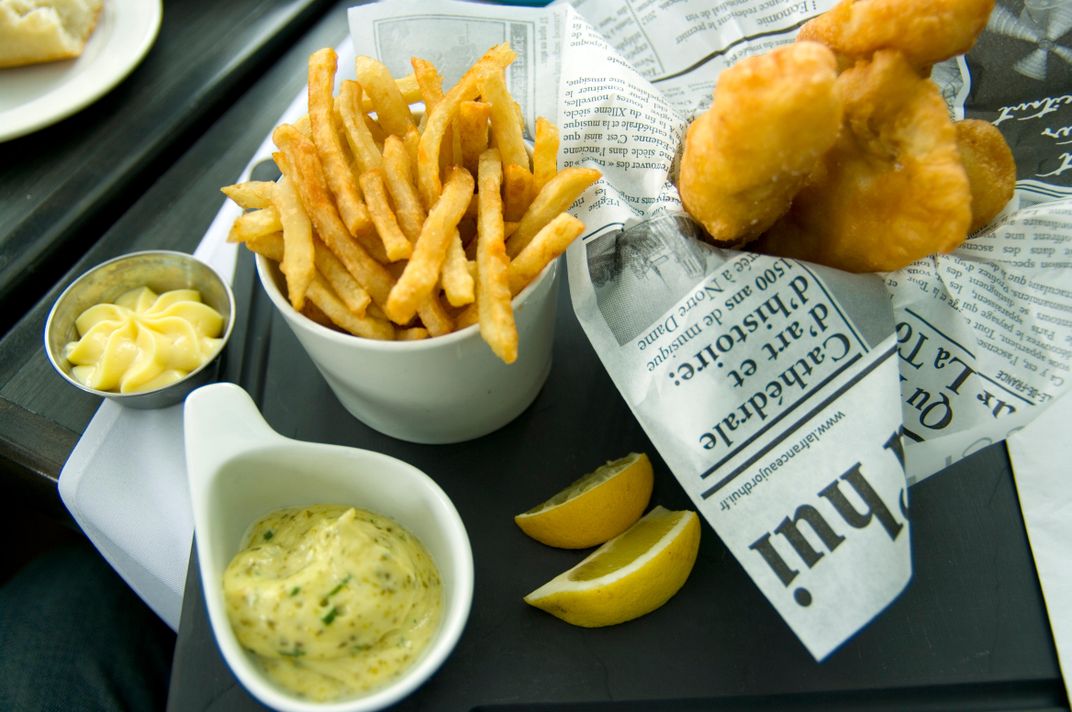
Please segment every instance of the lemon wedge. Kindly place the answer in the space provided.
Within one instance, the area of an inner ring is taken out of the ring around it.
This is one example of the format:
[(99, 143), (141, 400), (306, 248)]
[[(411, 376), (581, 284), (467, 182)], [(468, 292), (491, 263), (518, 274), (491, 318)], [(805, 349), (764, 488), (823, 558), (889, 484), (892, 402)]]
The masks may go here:
[(574, 625), (586, 627), (599, 627), (625, 622), (649, 613), (666, 603), (685, 583), (694, 565), (698, 551), (701, 530), (698, 516), (692, 511), (671, 511), (658, 505), (624, 533), (609, 541), (578, 564), (524, 597), (525, 602)]
[(640, 518), (650, 499), (653, 486), (652, 466), (646, 453), (631, 453), (624, 457), (607, 463), (578, 479), (543, 503), (515, 517), (515, 523), (530, 537), (549, 546), (564, 548), (585, 548), (601, 544), (623, 532)]

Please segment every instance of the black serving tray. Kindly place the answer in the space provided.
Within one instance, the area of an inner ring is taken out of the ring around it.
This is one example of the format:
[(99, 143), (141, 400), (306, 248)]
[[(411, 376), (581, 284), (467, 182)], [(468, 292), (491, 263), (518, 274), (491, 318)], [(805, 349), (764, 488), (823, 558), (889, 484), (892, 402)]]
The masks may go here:
[[(640, 449), (652, 455), (656, 476), (652, 502), (671, 508), (691, 508), (691, 502), (656, 452), (607, 375), (572, 312), (566, 280), (561, 281), (552, 374), (536, 401), (510, 425), (478, 440), (450, 446), (417, 446), (384, 436), (359, 423), (344, 410), (259, 288), (249, 254), (241, 255), (235, 291), (243, 321), (226, 357), (225, 376), (249, 390), (272, 427), (288, 437), (368, 448), (408, 461), (434, 478), (452, 498), (469, 531), (475, 560), (475, 594), (470, 619), (456, 650), (430, 681), (396, 707), (402, 710), (684, 709), (1064, 709), (1067, 701), (1005, 449), (1000, 444), (981, 451), (910, 489), (914, 576), (906, 591), (878, 618), (820, 664), (810, 656), (706, 523), (697, 564), (684, 588), (662, 608), (638, 620), (603, 629), (577, 629), (523, 603), (521, 596), (578, 561), (583, 553), (550, 549), (524, 536), (511, 518), (603, 461)], [(177, 643), (168, 710), (235, 710), (262, 709), (234, 679), (220, 656), (208, 622), (196, 559), (192, 556)]]

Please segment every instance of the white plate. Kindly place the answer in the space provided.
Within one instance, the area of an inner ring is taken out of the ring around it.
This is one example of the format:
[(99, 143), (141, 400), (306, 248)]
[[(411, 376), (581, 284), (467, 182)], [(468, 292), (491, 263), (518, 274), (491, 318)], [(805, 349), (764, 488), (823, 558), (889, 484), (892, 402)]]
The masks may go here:
[(160, 25), (162, 8), (160, 0), (105, 0), (97, 25), (81, 56), (75, 59), (20, 67), (0, 69), (0, 142), (23, 135), (66, 117), (90, 104), (120, 82), (139, 63), (154, 41)]

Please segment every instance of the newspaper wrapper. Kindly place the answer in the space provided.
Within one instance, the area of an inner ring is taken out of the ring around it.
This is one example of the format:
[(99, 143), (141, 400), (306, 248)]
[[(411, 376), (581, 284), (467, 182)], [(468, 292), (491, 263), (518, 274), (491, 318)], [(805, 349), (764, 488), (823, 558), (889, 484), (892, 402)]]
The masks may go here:
[(983, 117), (1001, 128), (1017, 156), (1018, 196), (999, 218), (953, 253), (921, 261), (895, 274), (852, 275), (804, 263), (708, 246), (683, 212), (672, 180), (688, 120), (708, 105), (719, 73), (739, 60), (791, 41), (802, 23), (833, 5), (830, 1), (735, 0), (714, 6), (707, 0), (589, 0), (534, 10), (459, 3), (392, 2), (350, 10), (351, 33), (359, 53), (379, 55), (395, 75), (407, 74), (414, 54), (438, 63), (447, 87), (489, 46), (507, 40), (519, 55), (507, 78), (530, 129), (537, 114), (552, 118), (561, 129), (560, 165), (595, 165), (604, 175), (572, 208), (588, 229), (568, 252), (568, 274), (575, 312), (611, 377), (682, 487), (815, 659), (823, 659), (894, 600), (911, 579), (908, 486), (1022, 427), (1067, 388), (1072, 341), (1072, 148), (1072, 51), (1059, 44), (1072, 27), (1072, 9), (1051, 0), (999, 3), (972, 53), (935, 66), (933, 73), (954, 118)]

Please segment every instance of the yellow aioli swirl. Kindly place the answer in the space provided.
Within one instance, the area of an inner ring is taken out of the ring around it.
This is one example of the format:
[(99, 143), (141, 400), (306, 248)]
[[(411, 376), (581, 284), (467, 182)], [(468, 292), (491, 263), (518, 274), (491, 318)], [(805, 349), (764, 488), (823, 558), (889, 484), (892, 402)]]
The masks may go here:
[(305, 508), (276, 510), (254, 524), (244, 539), (242, 550), (232, 559), (223, 576), (223, 589), (228, 615), (237, 638), (273, 681), (303, 697), (321, 702), (368, 693), (392, 681), (415, 662), (438, 629), (442, 608), (442, 591), (437, 569), (421, 543), (395, 521), (375, 513), (339, 505), (317, 505)]
[(75, 321), (80, 339), (65, 346), (65, 356), (72, 365), (72, 376), (85, 386), (99, 390), (128, 393), (152, 390), (174, 383), (212, 359), (221, 348), (224, 319), (220, 313), (202, 302), (199, 291), (190, 289), (173, 290), (158, 295), (146, 286), (127, 291), (113, 303), (97, 304), (85, 310)]

